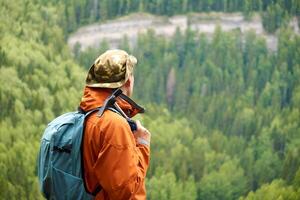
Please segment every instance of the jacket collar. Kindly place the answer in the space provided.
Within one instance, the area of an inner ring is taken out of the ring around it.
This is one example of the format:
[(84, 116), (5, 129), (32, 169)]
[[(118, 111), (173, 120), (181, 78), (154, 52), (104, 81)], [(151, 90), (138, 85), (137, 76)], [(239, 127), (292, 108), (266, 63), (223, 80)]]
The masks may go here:
[[(84, 110), (84, 111), (88, 111), (102, 106), (107, 98), (111, 95), (113, 91), (112, 89), (88, 87), (86, 86), (84, 89), (84, 93), (80, 103), (80, 108)], [(140, 111), (132, 105), (126, 101), (120, 98), (117, 98), (117, 103), (120, 107), (127, 115), (127, 116), (131, 118), (132, 117), (139, 113)]]

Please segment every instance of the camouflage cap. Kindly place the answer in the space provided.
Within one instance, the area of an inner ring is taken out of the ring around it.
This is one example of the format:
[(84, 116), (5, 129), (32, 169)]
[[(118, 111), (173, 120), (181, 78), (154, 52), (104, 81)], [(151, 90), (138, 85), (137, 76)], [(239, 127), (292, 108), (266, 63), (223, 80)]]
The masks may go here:
[(117, 50), (109, 50), (102, 54), (95, 60), (94, 64), (90, 68), (86, 80), (86, 85), (90, 87), (109, 88), (118, 88), (125, 84), (133, 70), (133, 67), (137, 64), (137, 60), (134, 56), (130, 55), (125, 51), (116, 49)]

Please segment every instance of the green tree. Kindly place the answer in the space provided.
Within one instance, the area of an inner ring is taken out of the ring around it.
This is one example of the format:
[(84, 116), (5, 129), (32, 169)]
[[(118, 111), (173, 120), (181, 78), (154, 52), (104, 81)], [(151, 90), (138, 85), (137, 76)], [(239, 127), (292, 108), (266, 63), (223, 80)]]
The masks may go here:
[(295, 191), (292, 186), (286, 186), (286, 185), (283, 180), (278, 179), (276, 181), (275, 179), (272, 183), (263, 185), (260, 189), (255, 192), (250, 192), (247, 196), (246, 198), (240, 198), (241, 200), (245, 199), (246, 200), (257, 200), (261, 199), (270, 200), (279, 199), (294, 200), (298, 199), (299, 196), (298, 195)]
[(193, 178), (191, 177), (186, 181), (177, 181), (175, 175), (172, 173), (166, 173), (158, 172), (158, 174), (150, 179), (147, 183), (148, 193), (148, 199), (175, 200), (186, 199), (191, 200), (196, 199), (196, 188), (195, 183)]
[(244, 194), (246, 187), (246, 180), (243, 169), (238, 165), (238, 162), (233, 160), (234, 161), (229, 161), (223, 164), (218, 171), (214, 171), (204, 176), (200, 182), (200, 199), (235, 199)]
[(278, 4), (273, 4), (269, 5), (266, 11), (262, 16), (263, 24), (265, 29), (269, 32), (275, 32), (280, 26), (285, 24), (286, 23), (287, 23), (289, 17), (287, 11), (286, 11), (277, 3)]

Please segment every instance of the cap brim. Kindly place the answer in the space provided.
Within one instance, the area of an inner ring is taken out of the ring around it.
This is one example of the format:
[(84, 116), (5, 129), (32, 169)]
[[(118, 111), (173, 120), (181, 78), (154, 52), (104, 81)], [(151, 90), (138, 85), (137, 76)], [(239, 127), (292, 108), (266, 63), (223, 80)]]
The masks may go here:
[(97, 83), (91, 84), (87, 84), (85, 85), (89, 87), (104, 88), (118, 88), (124, 85), (125, 84), (125, 80), (123, 80), (119, 82), (109, 83)]

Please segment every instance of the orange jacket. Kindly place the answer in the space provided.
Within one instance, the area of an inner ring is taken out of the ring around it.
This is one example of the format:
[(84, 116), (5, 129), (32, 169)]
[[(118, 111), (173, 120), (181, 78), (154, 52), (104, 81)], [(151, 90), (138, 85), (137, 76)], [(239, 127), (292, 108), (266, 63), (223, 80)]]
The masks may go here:
[[(89, 191), (94, 191), (99, 184), (103, 188), (96, 196), (95, 200), (122, 199), (146, 199), (145, 179), (150, 157), (150, 148), (141, 144), (137, 144), (129, 125), (124, 117), (107, 109), (101, 117), (98, 117), (96, 112), (90, 115), (86, 120), (83, 142), (83, 153), (84, 175), (86, 186)], [(105, 100), (112, 92), (110, 89), (99, 89), (86, 87), (80, 105), (81, 108), (86, 111), (102, 106)], [(138, 112), (128, 103), (118, 98), (117, 102), (124, 112), (131, 117)]]

